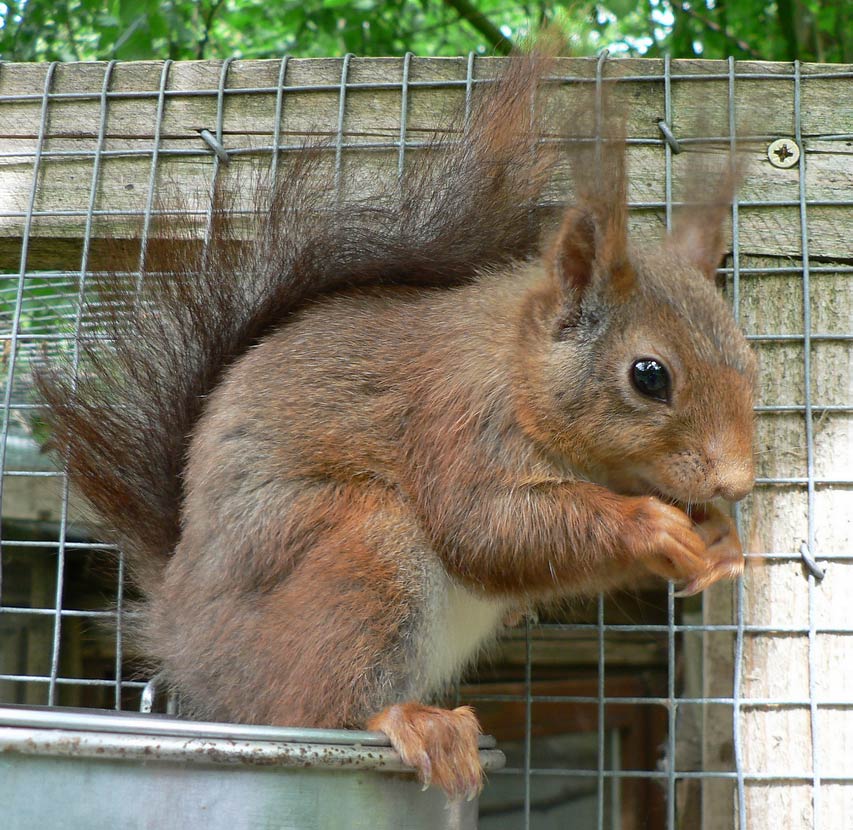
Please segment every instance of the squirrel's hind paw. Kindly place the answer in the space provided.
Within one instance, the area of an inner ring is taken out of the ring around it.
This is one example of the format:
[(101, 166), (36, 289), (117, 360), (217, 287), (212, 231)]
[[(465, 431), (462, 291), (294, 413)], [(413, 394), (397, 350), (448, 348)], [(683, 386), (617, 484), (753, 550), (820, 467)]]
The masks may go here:
[(384, 732), (405, 763), (414, 768), (425, 788), (431, 784), (443, 789), (450, 800), (465, 798), (470, 801), (479, 794), (483, 785), (483, 773), (479, 758), (478, 743), (480, 728), (473, 710), (466, 706), (450, 710), (410, 702), (390, 706), (370, 719), (367, 725), (369, 729)]

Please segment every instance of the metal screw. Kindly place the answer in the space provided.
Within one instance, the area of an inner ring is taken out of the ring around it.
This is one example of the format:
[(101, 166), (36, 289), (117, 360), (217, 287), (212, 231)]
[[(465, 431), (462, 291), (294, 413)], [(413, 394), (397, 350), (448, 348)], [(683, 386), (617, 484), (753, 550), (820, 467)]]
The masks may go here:
[(790, 168), (796, 165), (799, 161), (801, 152), (799, 147), (793, 139), (788, 138), (775, 140), (768, 146), (767, 153), (768, 158), (772, 165), (778, 168)]

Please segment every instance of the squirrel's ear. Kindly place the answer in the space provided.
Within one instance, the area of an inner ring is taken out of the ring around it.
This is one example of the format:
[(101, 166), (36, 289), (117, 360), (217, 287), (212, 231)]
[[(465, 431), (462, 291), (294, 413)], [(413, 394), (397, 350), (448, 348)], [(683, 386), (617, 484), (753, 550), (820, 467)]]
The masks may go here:
[(634, 274), (628, 259), (624, 204), (617, 203), (606, 208), (604, 204), (572, 207), (566, 212), (559, 230), (545, 257), (547, 266), (564, 291), (577, 300), (583, 297), (591, 287), (622, 298), (630, 291), (634, 282)]
[(545, 257), (548, 268), (560, 284), (580, 295), (584, 293), (591, 279), (595, 254), (595, 224), (590, 214), (578, 208), (573, 207), (566, 212), (559, 230)]
[(728, 248), (726, 228), (732, 202), (743, 171), (738, 159), (732, 159), (723, 175), (715, 174), (708, 170), (695, 171), (689, 189), (694, 194), (707, 187), (707, 182), (715, 178), (720, 182), (710, 198), (688, 200), (689, 204), (678, 211), (674, 227), (669, 239), (669, 245), (682, 257), (697, 267), (710, 280), (715, 280), (717, 269)]
[(681, 257), (695, 266), (711, 281), (715, 280), (716, 272), (725, 252), (722, 217), (710, 215), (703, 221), (697, 216), (689, 222), (679, 222), (671, 235), (671, 245)]

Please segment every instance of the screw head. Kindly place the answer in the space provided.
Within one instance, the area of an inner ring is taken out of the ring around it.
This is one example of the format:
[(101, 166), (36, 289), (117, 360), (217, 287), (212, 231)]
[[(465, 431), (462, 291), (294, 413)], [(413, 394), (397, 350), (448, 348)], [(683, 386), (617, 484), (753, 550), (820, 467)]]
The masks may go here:
[(796, 165), (799, 161), (801, 152), (799, 147), (793, 139), (787, 138), (783, 138), (772, 141), (767, 149), (767, 156), (772, 165), (778, 168), (790, 168)]

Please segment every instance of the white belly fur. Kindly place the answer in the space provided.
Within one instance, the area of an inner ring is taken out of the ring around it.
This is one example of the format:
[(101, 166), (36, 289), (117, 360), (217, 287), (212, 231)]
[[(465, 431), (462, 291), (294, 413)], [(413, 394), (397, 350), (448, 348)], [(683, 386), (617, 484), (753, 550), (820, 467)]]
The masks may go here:
[(427, 692), (435, 692), (441, 690), (458, 677), (461, 672), (494, 637), (499, 629), (503, 618), (513, 603), (505, 599), (475, 594), (445, 575), (441, 589), (435, 592), (432, 618), (426, 651), (426, 660), (423, 669), (423, 680)]

